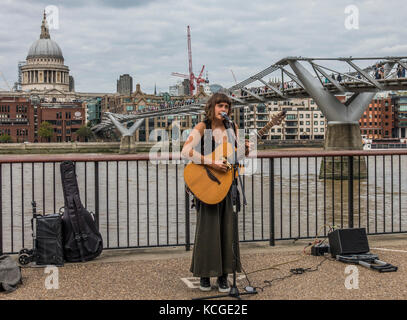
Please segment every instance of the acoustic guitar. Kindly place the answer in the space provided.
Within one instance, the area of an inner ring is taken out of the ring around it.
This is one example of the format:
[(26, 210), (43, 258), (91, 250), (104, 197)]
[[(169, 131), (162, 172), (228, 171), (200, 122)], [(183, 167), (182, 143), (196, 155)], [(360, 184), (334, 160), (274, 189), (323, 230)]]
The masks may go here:
[[(222, 201), (228, 193), (234, 178), (233, 175), (232, 165), (228, 161), (233, 155), (236, 149), (230, 142), (225, 142), (216, 147), (215, 149), (209, 156), (212, 161), (219, 160), (223, 161), (228, 166), (228, 170), (224, 172), (214, 169), (204, 164), (198, 164), (191, 162), (185, 166), (184, 173), (184, 181), (191, 192), (201, 201), (207, 204), (216, 204)], [(285, 110), (276, 115), (257, 133), (257, 137), (260, 138), (272, 127), (281, 123), (285, 117)], [(239, 149), (237, 151), (238, 156), (245, 153)], [(245, 148), (244, 144), (238, 148)], [(236, 177), (238, 173), (236, 169), (235, 173)]]

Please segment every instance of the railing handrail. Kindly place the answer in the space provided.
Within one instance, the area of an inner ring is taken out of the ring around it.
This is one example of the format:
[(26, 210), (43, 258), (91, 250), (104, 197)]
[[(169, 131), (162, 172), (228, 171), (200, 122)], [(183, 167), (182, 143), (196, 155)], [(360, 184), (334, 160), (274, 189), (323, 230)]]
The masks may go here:
[[(68, 160), (80, 162), (115, 161), (136, 161), (159, 160), (180, 160), (182, 159), (179, 152), (172, 153), (163, 153), (159, 156), (149, 155), (148, 153), (132, 154), (59, 154), (47, 155), (41, 154), (21, 155), (0, 155), (0, 163), (22, 163), (45, 162), (57, 162), (68, 161)], [(390, 149), (388, 150), (352, 150), (318, 151), (313, 151), (309, 150), (305, 151), (258, 151), (256, 158), (294, 158), (327, 157), (350, 156), (401, 155), (407, 155), (407, 149)]]

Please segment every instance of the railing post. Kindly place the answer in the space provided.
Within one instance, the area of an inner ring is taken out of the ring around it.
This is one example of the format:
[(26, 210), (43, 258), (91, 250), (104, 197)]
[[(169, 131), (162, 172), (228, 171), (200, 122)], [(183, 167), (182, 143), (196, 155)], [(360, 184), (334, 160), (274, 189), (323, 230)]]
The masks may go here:
[(95, 161), (94, 164), (94, 172), (95, 190), (94, 188), (95, 196), (95, 215), (98, 231), (99, 229), (99, 165), (98, 161)]
[(269, 243), (271, 247), (275, 245), (275, 234), (274, 230), (275, 226), (274, 215), (274, 206), (275, 202), (274, 193), (274, 158), (269, 158), (269, 218), (270, 224), (269, 231), (270, 235), (270, 239)]
[(190, 251), (190, 207), (189, 209), (190, 199), (189, 194), (185, 189), (185, 238), (186, 244), (185, 242), (186, 251)]
[(353, 221), (354, 216), (353, 215), (354, 211), (353, 192), (353, 184), (354, 180), (353, 165), (353, 156), (349, 156), (348, 159), (348, 227), (353, 229), (354, 225)]
[(0, 255), (4, 254), (3, 253), (3, 229), (2, 220), (3, 213), (2, 193), (2, 165), (0, 162)]

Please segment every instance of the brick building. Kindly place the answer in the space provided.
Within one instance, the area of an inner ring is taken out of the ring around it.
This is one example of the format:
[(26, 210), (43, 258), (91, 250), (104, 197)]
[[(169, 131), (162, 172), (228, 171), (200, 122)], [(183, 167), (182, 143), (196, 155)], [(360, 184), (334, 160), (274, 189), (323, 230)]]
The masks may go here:
[(85, 110), (80, 102), (54, 103), (42, 103), (34, 106), (28, 98), (12, 96), (8, 97), (0, 97), (0, 135), (10, 135), (12, 142), (47, 142), (39, 136), (38, 132), (42, 122), (46, 121), (50, 123), (54, 132), (50, 142), (60, 142), (77, 141), (78, 139), (76, 132), (81, 126), (85, 124)]
[(395, 127), (394, 106), (391, 97), (385, 97), (381, 98), (377, 98), (373, 99), (369, 106), (365, 111), (359, 121), (362, 136), (372, 139), (384, 139), (393, 137), (393, 132)]
[[(52, 126), (54, 133), (50, 142), (62, 142), (79, 141), (79, 137), (77, 136), (76, 132), (81, 126), (85, 125), (85, 110), (82, 106), (82, 103), (78, 102), (79, 103), (55, 103), (41, 104), (39, 111), (39, 123), (45, 122), (49, 122)], [(41, 142), (41, 138), (39, 138), (39, 142)]]
[(29, 100), (26, 98), (10, 96), (12, 97), (0, 97), (0, 136), (5, 135), (11, 136), (13, 142), (17, 142), (34, 141), (34, 122), (32, 121), (34, 118), (34, 112)]

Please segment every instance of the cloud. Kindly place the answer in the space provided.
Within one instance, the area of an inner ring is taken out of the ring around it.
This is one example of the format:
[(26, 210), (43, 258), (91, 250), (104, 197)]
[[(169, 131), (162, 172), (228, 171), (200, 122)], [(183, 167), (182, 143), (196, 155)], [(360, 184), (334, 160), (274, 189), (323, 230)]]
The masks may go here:
[(0, 28), (0, 68), (10, 84), (17, 80), (17, 61), (24, 60), (31, 44), (39, 37), (42, 12), (50, 4), (58, 6), (60, 29), (51, 31), (51, 38), (57, 42), (63, 51), (65, 62), (75, 79), (76, 90), (83, 92), (114, 92), (119, 74), (128, 73), (133, 77), (134, 84), (140, 83), (143, 90), (153, 93), (155, 82), (159, 91), (168, 91), (168, 86), (182, 79), (171, 76), (171, 72), (188, 73), (187, 24), (191, 26), (193, 65), (194, 74), (198, 74), (204, 64), (211, 82), (229, 86), (235, 84), (230, 69), (240, 81), (286, 56), (312, 56), (325, 57), (387, 55), (406, 55), (407, 28), (402, 10), (392, 10), (390, 14), (383, 14), (383, 8), (396, 8), (400, 4), (397, 0), (355, 1), (360, 13), (359, 30), (347, 30), (344, 25), (346, 15), (343, 11), (350, 1), (269, 1), (265, 0), (251, 1), (234, 1), (146, 0), (134, 1), (128, 0), (50, 1), (46, 0), (30, 1), (26, 0), (18, 1), (1, 0), (0, 22), (4, 28)]

